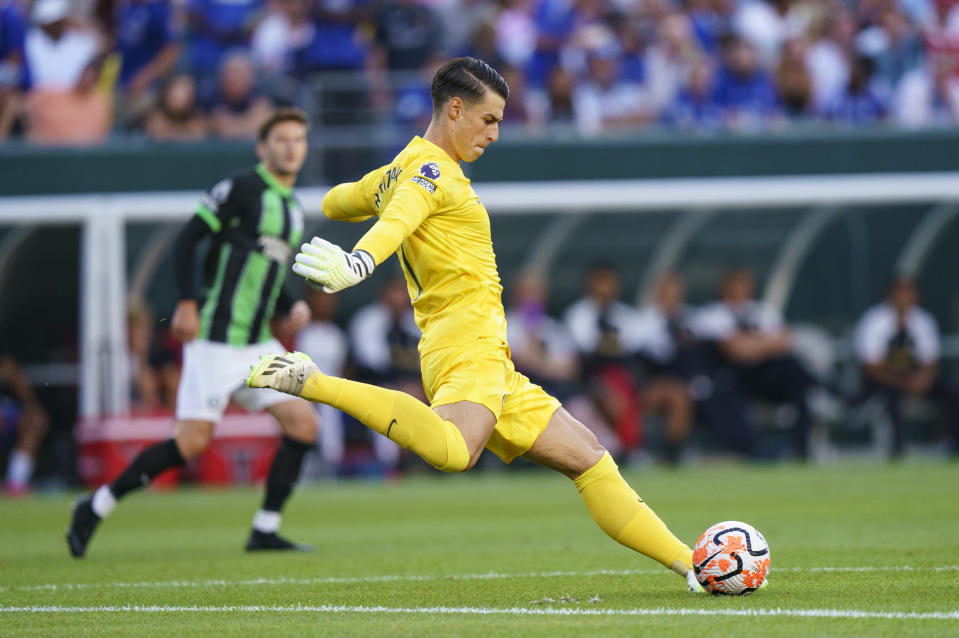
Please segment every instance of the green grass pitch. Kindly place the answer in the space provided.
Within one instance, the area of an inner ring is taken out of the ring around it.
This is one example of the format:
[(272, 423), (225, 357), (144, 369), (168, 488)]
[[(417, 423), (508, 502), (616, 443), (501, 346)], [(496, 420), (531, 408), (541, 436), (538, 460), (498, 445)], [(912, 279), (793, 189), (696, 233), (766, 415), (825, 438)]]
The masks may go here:
[(241, 548), (261, 493), (253, 488), (221, 491), (192, 489), (131, 495), (98, 531), (85, 560), (70, 559), (63, 539), (71, 498), (63, 495), (0, 501), (0, 635), (90, 635), (569, 636), (842, 636), (959, 635), (959, 558), (951, 552), (959, 538), (959, 464), (941, 462), (888, 464), (848, 463), (827, 467), (707, 465), (678, 471), (651, 469), (625, 472), (628, 480), (680, 537), (692, 545), (706, 526), (733, 518), (752, 523), (764, 533), (771, 546), (771, 587), (752, 596), (723, 598), (687, 594), (683, 581), (657, 564), (614, 543), (595, 526), (567, 478), (543, 471), (500, 472), (415, 478), (395, 483), (351, 482), (302, 485), (287, 508), (283, 531), (296, 540), (314, 543), (318, 551), (307, 555), (246, 555)]

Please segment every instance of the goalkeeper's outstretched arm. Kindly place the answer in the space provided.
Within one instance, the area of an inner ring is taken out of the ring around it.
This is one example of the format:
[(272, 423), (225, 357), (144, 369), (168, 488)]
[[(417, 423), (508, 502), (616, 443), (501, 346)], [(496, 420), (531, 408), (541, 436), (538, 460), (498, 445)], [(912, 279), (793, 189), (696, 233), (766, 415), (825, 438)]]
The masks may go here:
[[(340, 247), (316, 236), (309, 244), (303, 244), (292, 270), (329, 293), (336, 292), (360, 282), (371, 275), (376, 266), (398, 250), (402, 242), (431, 214), (439, 207), (439, 199), (427, 195), (425, 190), (410, 181), (398, 186), (378, 220), (357, 243), (352, 252), (346, 252)], [(324, 199), (323, 208), (326, 215), (347, 215), (349, 210), (356, 211), (361, 205), (362, 181), (336, 186)]]
[(325, 195), (321, 206), (323, 214), (328, 218), (336, 221), (359, 222), (369, 219), (376, 214), (366, 194), (364, 184), (365, 176), (362, 181), (343, 183), (334, 187)]

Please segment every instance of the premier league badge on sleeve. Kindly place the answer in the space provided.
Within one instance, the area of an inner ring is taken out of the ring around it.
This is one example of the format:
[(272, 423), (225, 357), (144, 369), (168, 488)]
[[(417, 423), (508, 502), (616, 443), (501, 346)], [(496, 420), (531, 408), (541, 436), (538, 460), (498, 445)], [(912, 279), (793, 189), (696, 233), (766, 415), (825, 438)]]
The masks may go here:
[(437, 162), (428, 162), (420, 167), (419, 173), (425, 177), (431, 180), (437, 180), (440, 176), (440, 171)]

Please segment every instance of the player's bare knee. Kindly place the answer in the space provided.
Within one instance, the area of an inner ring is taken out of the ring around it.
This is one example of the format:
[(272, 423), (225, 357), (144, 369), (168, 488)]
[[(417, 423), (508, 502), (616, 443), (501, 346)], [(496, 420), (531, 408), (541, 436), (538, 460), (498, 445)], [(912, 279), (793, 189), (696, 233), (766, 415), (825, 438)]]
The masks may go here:
[(582, 441), (576, 451), (576, 456), (581, 464), (587, 464), (586, 470), (596, 464), (602, 456), (606, 453), (606, 449), (600, 444), (594, 433), (584, 426), (580, 433)]
[(460, 471), (465, 471), (473, 468), (478, 462), (482, 454), (484, 448), (480, 448), (478, 451), (470, 450), (470, 456), (469, 461), (465, 467)]
[(585, 471), (596, 465), (606, 452), (605, 448), (597, 444), (596, 448), (590, 448), (583, 451), (579, 465)]
[(458, 433), (454, 437), (447, 433), (445, 456), (444, 461), (431, 461), (432, 464), (443, 472), (452, 473), (458, 473), (463, 472), (473, 467), (477, 462), (482, 451), (482, 447), (477, 451), (474, 446), (465, 441)]
[(191, 423), (178, 423), (174, 435), (177, 446), (185, 461), (189, 461), (201, 454), (209, 445), (212, 438), (212, 427), (208, 427)]
[(210, 437), (196, 434), (180, 434), (175, 437), (177, 447), (185, 461), (189, 461), (200, 455), (209, 445)]
[(318, 430), (318, 425), (317, 420), (311, 409), (308, 413), (298, 414), (285, 420), (281, 425), (285, 435), (298, 441), (308, 444), (312, 444), (316, 441)]
[(304, 443), (311, 445), (316, 441), (318, 429), (318, 415), (310, 403), (300, 399), (289, 400), (270, 407), (266, 409), (278, 422), (284, 435)]

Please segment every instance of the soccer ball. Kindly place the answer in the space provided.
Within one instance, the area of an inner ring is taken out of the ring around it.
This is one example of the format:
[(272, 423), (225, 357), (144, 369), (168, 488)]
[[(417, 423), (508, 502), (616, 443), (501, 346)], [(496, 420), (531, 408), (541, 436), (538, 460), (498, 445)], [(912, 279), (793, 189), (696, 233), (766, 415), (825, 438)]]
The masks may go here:
[(770, 553), (768, 544), (760, 532), (750, 525), (739, 521), (726, 521), (714, 525), (707, 529), (698, 540), (693, 553), (693, 565), (698, 582), (711, 594), (740, 595), (752, 593), (763, 584), (770, 567)]

